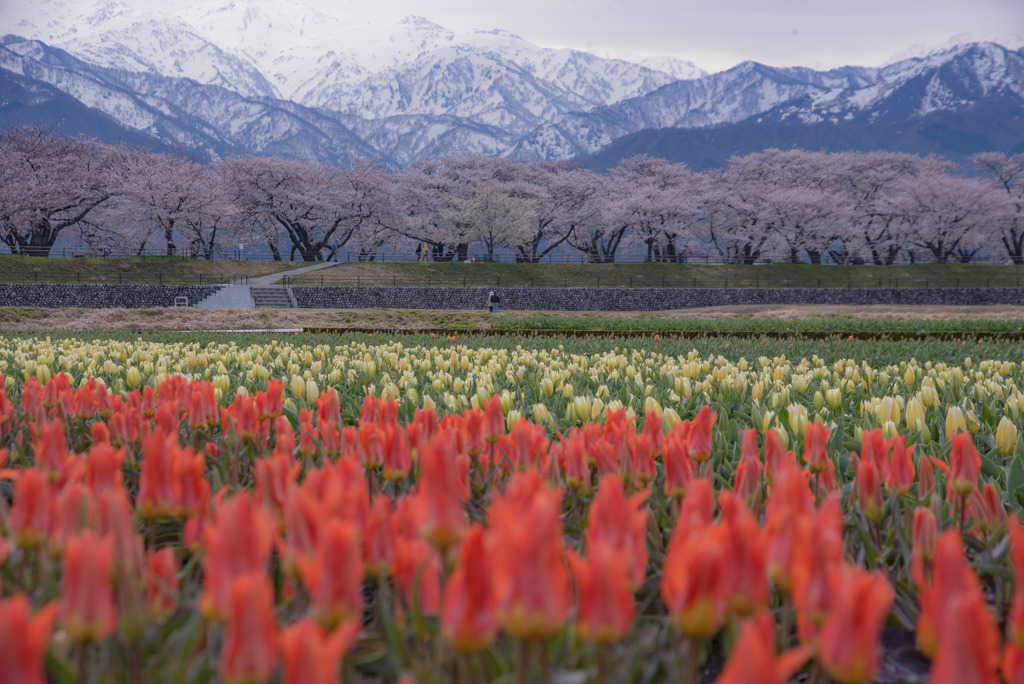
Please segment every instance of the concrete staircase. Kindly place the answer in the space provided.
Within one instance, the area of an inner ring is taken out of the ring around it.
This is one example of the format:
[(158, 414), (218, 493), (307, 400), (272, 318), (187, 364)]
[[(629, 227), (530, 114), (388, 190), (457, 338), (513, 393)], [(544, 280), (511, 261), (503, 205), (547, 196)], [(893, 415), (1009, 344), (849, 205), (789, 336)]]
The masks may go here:
[(288, 287), (279, 286), (271, 286), (269, 287), (252, 287), (251, 292), (252, 298), (255, 308), (297, 308), (294, 298)]

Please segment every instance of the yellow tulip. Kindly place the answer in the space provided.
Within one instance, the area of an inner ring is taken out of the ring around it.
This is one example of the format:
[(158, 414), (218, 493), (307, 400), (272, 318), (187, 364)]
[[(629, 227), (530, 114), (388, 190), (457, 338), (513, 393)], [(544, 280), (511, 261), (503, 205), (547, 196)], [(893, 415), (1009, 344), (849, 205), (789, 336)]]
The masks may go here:
[(945, 431), (947, 439), (951, 440), (952, 436), (960, 432), (967, 432), (967, 425), (962, 410), (956, 406), (952, 406), (947, 411), (945, 422)]
[(800, 436), (805, 432), (808, 420), (807, 417), (807, 408), (803, 406), (795, 404), (789, 404), (787, 411), (787, 415), (791, 433), (795, 436)]
[(138, 368), (133, 366), (126, 371), (125, 381), (128, 388), (133, 390), (137, 388), (141, 385), (142, 379), (141, 374)]
[(840, 407), (842, 399), (842, 391), (838, 388), (831, 388), (825, 391), (825, 397), (826, 401), (832, 410), (835, 411)]
[(910, 399), (907, 403), (905, 417), (907, 428), (912, 430), (919, 431), (923, 428), (925, 417), (925, 410), (920, 400), (915, 396)]
[(305, 397), (310, 404), (314, 403), (320, 395), (320, 392), (317, 384), (314, 380), (310, 379), (305, 382)]
[(657, 400), (651, 396), (645, 398), (644, 409), (645, 414), (662, 414), (662, 408)]
[(672, 427), (681, 421), (681, 417), (679, 415), (673, 408), (670, 407), (663, 409), (662, 415), (663, 423), (667, 429), (672, 429)]
[(289, 389), (293, 395), (300, 398), (304, 398), (306, 393), (306, 383), (304, 378), (300, 375), (294, 374), (291, 378), (289, 385)]
[(1018, 432), (1016, 426), (1004, 415), (998, 423), (995, 438), (996, 444), (1001, 454), (1005, 456), (1009, 456), (1014, 452), (1016, 445)]

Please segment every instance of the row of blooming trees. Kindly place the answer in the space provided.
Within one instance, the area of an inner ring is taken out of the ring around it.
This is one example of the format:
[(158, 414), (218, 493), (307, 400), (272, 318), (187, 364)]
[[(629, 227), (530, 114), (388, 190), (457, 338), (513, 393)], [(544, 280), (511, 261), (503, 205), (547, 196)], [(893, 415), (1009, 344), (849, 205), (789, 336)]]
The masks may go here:
[(370, 261), (387, 250), (421, 253), (430, 260), (464, 260), (471, 252), (493, 258), (497, 250), (511, 252), (518, 261), (536, 262), (555, 250), (579, 252), (592, 262), (613, 262), (626, 251), (639, 252), (649, 261), (685, 262), (689, 253), (709, 255), (716, 262), (751, 264), (766, 260), (890, 264), (898, 260), (971, 261), (987, 248), (992, 256), (1024, 265), (1024, 155), (978, 154), (974, 160), (978, 177), (967, 177), (946, 160), (896, 153), (835, 153), (771, 150), (732, 159), (727, 167), (699, 173), (658, 158), (637, 155), (603, 175), (569, 163), (519, 163), (485, 156), (445, 157), (395, 172), (367, 159), (344, 169), (276, 158), (242, 157), (205, 165), (182, 157), (61, 137), (44, 128), (21, 128), (0, 133), (0, 237), (12, 253), (46, 256), (61, 235), (71, 234), (98, 253), (147, 250), (159, 243), (171, 255), (184, 248), (209, 259), (234, 242), (265, 243), (277, 259), (327, 260), (343, 246)]

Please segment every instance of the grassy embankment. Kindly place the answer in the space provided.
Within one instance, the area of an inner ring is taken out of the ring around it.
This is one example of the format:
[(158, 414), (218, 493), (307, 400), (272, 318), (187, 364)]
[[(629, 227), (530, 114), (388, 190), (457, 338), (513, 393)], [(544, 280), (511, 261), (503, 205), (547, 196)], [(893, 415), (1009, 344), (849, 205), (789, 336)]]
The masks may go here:
[(973, 288), (996, 287), (1019, 287), (1024, 281), (1024, 267), (1009, 265), (965, 264), (925, 264), (888, 266), (825, 266), (805, 264), (777, 264), (754, 266), (679, 264), (546, 264), (389, 262), (385, 263), (344, 263), (291, 279), (294, 285), (356, 286), (378, 285), (419, 286), (538, 287), (688, 287), (709, 288), (732, 287), (852, 287), (859, 288), (958, 287)]
[(84, 283), (178, 284), (225, 283), (244, 276), (255, 277), (300, 267), (303, 263), (263, 261), (242, 261), (191, 259), (176, 257), (91, 258), (37, 258), (12, 255), (0, 255), (0, 282)]

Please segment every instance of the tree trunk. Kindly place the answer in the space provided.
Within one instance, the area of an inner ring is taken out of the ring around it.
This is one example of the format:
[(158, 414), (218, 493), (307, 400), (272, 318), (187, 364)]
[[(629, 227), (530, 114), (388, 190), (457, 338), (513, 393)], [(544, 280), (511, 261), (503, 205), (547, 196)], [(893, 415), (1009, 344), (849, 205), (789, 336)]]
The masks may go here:
[(267, 243), (272, 253), (273, 259), (275, 261), (282, 261), (281, 255), (277, 245), (272, 241), (267, 240)]

